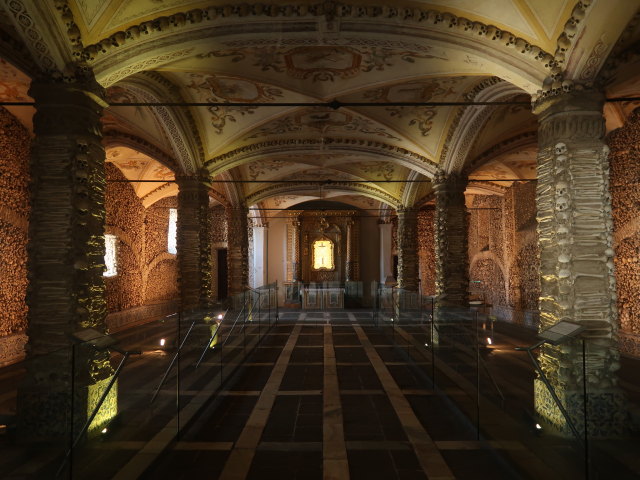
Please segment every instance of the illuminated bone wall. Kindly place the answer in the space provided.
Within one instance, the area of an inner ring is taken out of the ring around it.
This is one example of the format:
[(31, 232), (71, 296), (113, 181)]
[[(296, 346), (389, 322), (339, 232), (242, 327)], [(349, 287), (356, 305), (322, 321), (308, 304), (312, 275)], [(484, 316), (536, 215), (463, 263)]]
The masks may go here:
[(424, 295), (435, 295), (435, 277), (436, 273), (435, 264), (435, 253), (434, 222), (435, 210), (431, 209), (418, 211), (418, 253), (421, 284), (421, 293)]
[[(106, 220), (105, 233), (114, 234), (117, 238), (117, 276), (105, 278), (108, 315), (107, 322), (111, 331), (115, 331), (171, 313), (177, 308), (178, 287), (177, 282), (177, 267), (175, 256), (167, 252), (167, 237), (169, 208), (175, 208), (177, 204), (176, 197), (165, 198), (145, 209), (129, 182), (108, 181), (106, 192)], [(124, 176), (114, 164), (106, 163), (107, 176), (108, 180), (125, 180)]]
[(536, 227), (535, 182), (524, 182), (515, 184), (506, 190), (503, 196), (493, 195), (475, 195), (469, 209), (469, 245), (471, 293), (492, 305), (492, 313), (499, 318), (533, 326), (537, 323), (538, 300), (540, 293), (538, 274), (539, 256)]
[(640, 181), (640, 108), (634, 111), (624, 126), (614, 131), (609, 135), (608, 142), (610, 149), (609, 159), (610, 165), (613, 223), (614, 221), (614, 241), (618, 315), (620, 324), (619, 337), (621, 353), (640, 358), (640, 205), (640, 191), (637, 186)]
[(7, 111), (0, 106), (0, 182), (0, 312), (0, 367), (23, 359), (26, 340), (27, 308), (25, 301), (27, 282), (26, 250), (29, 212), (30, 212), (28, 187), (29, 177), (29, 148), (31, 139), (27, 130)]

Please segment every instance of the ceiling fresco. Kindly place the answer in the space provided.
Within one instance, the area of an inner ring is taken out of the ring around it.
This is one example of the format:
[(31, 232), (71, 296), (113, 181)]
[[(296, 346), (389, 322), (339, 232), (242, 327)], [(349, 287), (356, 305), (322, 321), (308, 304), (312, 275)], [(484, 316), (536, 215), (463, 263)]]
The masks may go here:
[[(143, 204), (147, 207), (164, 197), (176, 195), (178, 190), (176, 184), (170, 181), (175, 180), (174, 172), (157, 161), (146, 155), (133, 149), (126, 147), (107, 148), (106, 155), (106, 161), (114, 164), (120, 169), (127, 180), (131, 181), (131, 185), (137, 196), (143, 200)], [(146, 180), (143, 182), (135, 182), (139, 180)]]
[[(592, 0), (581, 5), (575, 0), (400, 0), (392, 5), (313, 0), (290, 2), (274, 0), (259, 4), (209, 0), (67, 0), (77, 32), (75, 41), (107, 92), (108, 103), (164, 101), (185, 105), (178, 107), (123, 106), (107, 108), (102, 121), (105, 133), (118, 132), (147, 143), (177, 162), (176, 174), (193, 174), (205, 167), (216, 180), (239, 180), (236, 184), (225, 183), (229, 203), (260, 197), (259, 207), (277, 211), (311, 199), (334, 198), (361, 209), (377, 209), (384, 203), (395, 206), (414, 198), (428, 198), (431, 186), (426, 180), (439, 168), (464, 169), (478, 184), (495, 182), (492, 188), (476, 188), (475, 193), (500, 193), (501, 179), (535, 179), (537, 121), (528, 104), (558, 64), (582, 81), (592, 81), (616, 43), (619, 32), (640, 0)], [(107, 157), (130, 179), (159, 181), (135, 185), (136, 193), (148, 203), (156, 200), (156, 189), (174, 174), (132, 147), (109, 148)], [(0, 63), (0, 99), (28, 99), (29, 77), (7, 64)], [(608, 96), (639, 95), (637, 75), (622, 77), (613, 69)], [(630, 102), (606, 106), (608, 130), (619, 127), (637, 104)], [(501, 101), (512, 99), (526, 104), (483, 108), (462, 104), (479, 100)], [(400, 180), (417, 179), (421, 184), (405, 190)], [(33, 110), (23, 110), (22, 122), (29, 126)], [(588, 31), (582, 27), (585, 14), (591, 16)], [(336, 101), (347, 106), (311, 105)], [(402, 105), (402, 103), (437, 103), (442, 105)], [(464, 158), (451, 151), (465, 147)]]

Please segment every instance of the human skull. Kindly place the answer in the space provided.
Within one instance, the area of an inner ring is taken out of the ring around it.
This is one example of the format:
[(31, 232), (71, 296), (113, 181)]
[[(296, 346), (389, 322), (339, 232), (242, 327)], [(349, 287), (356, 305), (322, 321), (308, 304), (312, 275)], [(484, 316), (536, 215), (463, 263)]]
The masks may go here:
[(561, 196), (556, 199), (556, 210), (562, 212), (568, 209), (569, 205), (568, 198), (566, 197)]
[(562, 89), (564, 93), (568, 93), (572, 91), (573, 87), (573, 83), (569, 80), (564, 80), (562, 83)]
[(562, 143), (557, 143), (554, 148), (554, 153), (557, 155), (562, 155), (566, 154), (568, 150), (566, 144)]
[(565, 197), (568, 192), (568, 184), (564, 181), (560, 181), (556, 183), (556, 189), (555, 187), (556, 195), (559, 197)]

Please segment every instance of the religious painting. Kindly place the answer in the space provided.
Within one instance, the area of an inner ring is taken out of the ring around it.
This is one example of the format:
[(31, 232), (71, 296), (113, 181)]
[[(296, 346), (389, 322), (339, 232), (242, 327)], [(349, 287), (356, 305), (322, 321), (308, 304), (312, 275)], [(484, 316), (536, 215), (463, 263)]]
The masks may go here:
[(314, 240), (312, 247), (312, 269), (316, 271), (323, 270), (335, 270), (334, 257), (334, 246), (332, 241), (326, 238)]

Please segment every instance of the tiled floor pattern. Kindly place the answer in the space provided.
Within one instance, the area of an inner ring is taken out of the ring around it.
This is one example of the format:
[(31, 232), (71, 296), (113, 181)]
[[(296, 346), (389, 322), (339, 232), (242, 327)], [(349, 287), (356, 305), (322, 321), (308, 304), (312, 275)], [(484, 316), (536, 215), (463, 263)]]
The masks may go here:
[[(249, 358), (237, 380), (224, 393), (217, 407), (195, 423), (183, 437), (177, 448), (166, 454), (147, 471), (144, 478), (190, 478), (189, 473), (212, 452), (212, 463), (206, 478), (234, 479), (365, 479), (369, 480), (483, 478), (477, 471), (488, 466), (499, 475), (492, 478), (520, 478), (487, 443), (477, 441), (474, 426), (431, 389), (405, 355), (393, 345), (394, 339), (372, 325), (358, 323), (352, 313), (335, 318), (326, 313), (297, 316), (290, 313), (270, 333)], [(461, 454), (471, 466), (463, 468), (453, 465)], [(188, 466), (184, 473), (176, 473), (175, 463)], [(447, 388), (454, 394), (462, 392), (453, 385)]]
[[(439, 359), (435, 370), (425, 345), (426, 334), (418, 328), (376, 328), (369, 314), (361, 312), (285, 312), (247, 359), (232, 381), (225, 385), (212, 403), (207, 401), (218, 368), (213, 357), (205, 361), (194, 386), (182, 391), (180, 419), (172, 418), (175, 406), (164, 413), (154, 408), (123, 420), (140, 427), (133, 435), (110, 438), (97, 446), (101, 455), (112, 460), (90, 476), (91, 480), (120, 478), (169, 479), (197, 478), (242, 480), (333, 479), (380, 480), (411, 479), (453, 479), (584, 478), (579, 469), (563, 467), (563, 461), (576, 454), (563, 443), (542, 439), (534, 453), (530, 444), (504, 420), (504, 411), (485, 402), (482, 407), (484, 433), (500, 441), (478, 440), (473, 386), (465, 376), (471, 362)], [(497, 359), (495, 365), (505, 371), (515, 368), (506, 397), (507, 403), (529, 398), (523, 385), (531, 383), (530, 371), (520, 359)], [(156, 418), (159, 413), (167, 427), (158, 433), (145, 433), (146, 418)], [(156, 382), (140, 375), (139, 395), (146, 395)], [(194, 419), (173, 443), (176, 423), (186, 425), (190, 417)], [(435, 372), (437, 389), (433, 389), (430, 378)], [(9, 478), (49, 478), (45, 475)]]

